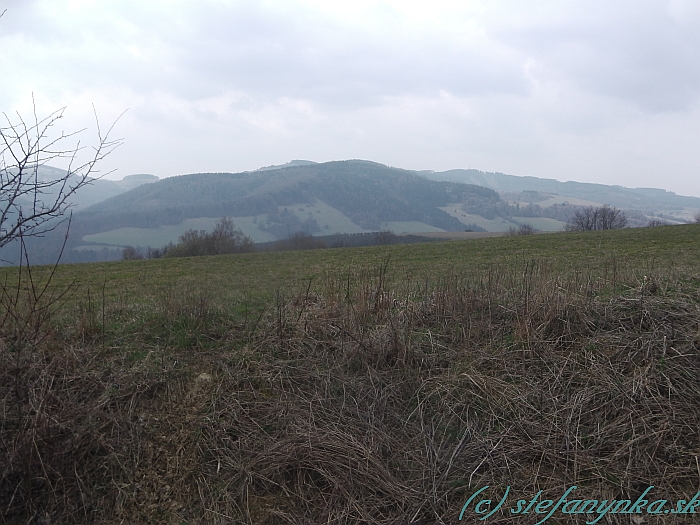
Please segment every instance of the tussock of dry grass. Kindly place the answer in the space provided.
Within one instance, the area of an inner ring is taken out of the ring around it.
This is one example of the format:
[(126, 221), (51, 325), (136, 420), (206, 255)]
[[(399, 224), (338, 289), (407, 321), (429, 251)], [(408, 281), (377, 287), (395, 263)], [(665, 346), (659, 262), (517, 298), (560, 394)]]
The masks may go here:
[[(557, 276), (543, 263), (527, 263), (524, 268), (495, 270), (469, 279), (453, 276), (431, 282), (386, 286), (386, 267), (351, 277), (331, 275), (318, 290), (311, 286), (289, 299), (279, 296), (261, 316), (223, 323), (204, 296), (167, 294), (155, 302), (150, 322), (143, 311), (114, 306), (108, 313), (139, 329), (119, 335), (105, 349), (98, 329), (89, 338), (55, 329), (36, 346), (27, 345), (20, 363), (3, 332), (0, 374), (0, 514), (6, 522), (223, 523), (455, 523), (467, 497), (486, 484), (500, 494), (509, 484), (519, 497), (529, 499), (541, 490), (553, 499), (575, 484), (585, 499), (633, 499), (651, 484), (658, 498), (689, 499), (700, 487), (700, 307), (698, 281), (616, 274), (614, 283), (604, 275)], [(190, 334), (206, 332), (206, 343), (175, 345), (174, 324)], [(543, 516), (510, 516), (504, 512), (490, 517), (488, 523), (534, 523)], [(681, 523), (692, 518), (663, 516), (663, 523)]]

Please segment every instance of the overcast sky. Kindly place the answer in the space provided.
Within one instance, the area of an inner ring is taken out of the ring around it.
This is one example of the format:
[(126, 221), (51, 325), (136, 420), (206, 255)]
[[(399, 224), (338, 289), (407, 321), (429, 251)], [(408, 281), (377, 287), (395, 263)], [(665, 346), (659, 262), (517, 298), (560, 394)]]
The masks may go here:
[(101, 167), (117, 170), (113, 178), (140, 172), (164, 176), (207, 171), (243, 171), (296, 159), (322, 161), (361, 158), (403, 168), (440, 170), (463, 168), (638, 187), (661, 187), (682, 194), (700, 196), (700, 2), (694, 0), (597, 0), (369, 1), (337, 2), (325, 0), (261, 2), (211, 0), (0, 0), (0, 10), (8, 10), (0, 20), (0, 111), (30, 115), (33, 94), (40, 116), (67, 105), (61, 129), (69, 131), (87, 126), (94, 131), (93, 103), (105, 127), (127, 108), (115, 131), (125, 142)]

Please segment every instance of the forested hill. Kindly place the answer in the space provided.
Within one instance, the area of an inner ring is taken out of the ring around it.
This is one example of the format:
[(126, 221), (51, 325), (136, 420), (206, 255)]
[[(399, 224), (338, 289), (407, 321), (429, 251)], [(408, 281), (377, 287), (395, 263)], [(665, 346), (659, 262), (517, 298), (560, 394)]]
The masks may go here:
[(501, 200), (494, 190), (470, 184), (429, 180), (413, 172), (389, 167), (374, 162), (352, 160), (314, 164), (298, 165), (269, 170), (238, 173), (207, 173), (186, 175), (168, 178), (136, 188), (95, 205), (75, 215), (73, 227), (80, 230), (81, 235), (122, 227), (153, 227), (165, 224), (176, 224), (187, 218), (228, 216), (239, 217), (278, 213), (280, 207), (312, 202), (318, 199), (341, 212), (358, 225), (368, 230), (380, 229), (382, 223), (392, 221), (417, 221), (445, 230), (464, 230), (464, 224), (440, 208), (450, 203), (493, 203)]

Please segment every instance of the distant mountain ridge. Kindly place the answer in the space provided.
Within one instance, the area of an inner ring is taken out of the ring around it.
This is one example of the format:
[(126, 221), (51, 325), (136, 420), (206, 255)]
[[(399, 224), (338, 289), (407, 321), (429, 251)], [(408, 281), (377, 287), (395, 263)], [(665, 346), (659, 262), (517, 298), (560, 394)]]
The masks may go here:
[(655, 213), (683, 208), (700, 208), (700, 198), (691, 196), (682, 196), (666, 190), (654, 188), (628, 188), (620, 186), (577, 182), (573, 181), (563, 182), (553, 179), (548, 179), (529, 176), (517, 176), (494, 172), (485, 172), (473, 169), (456, 169), (442, 172), (421, 171), (420, 174), (432, 180), (458, 182), (474, 184), (490, 188), (501, 193), (519, 193), (525, 191), (533, 191), (559, 195), (613, 206), (624, 209), (631, 209)]
[[(155, 182), (159, 180), (158, 176), (147, 174), (140, 174), (128, 175), (119, 180), (115, 180), (97, 177), (93, 174), (90, 183), (82, 187), (73, 197), (71, 201), (73, 210), (75, 211), (83, 209), (123, 193), (144, 184)], [(41, 180), (54, 180), (65, 176), (67, 172), (62, 169), (50, 166), (43, 165), (38, 168), (37, 176)]]

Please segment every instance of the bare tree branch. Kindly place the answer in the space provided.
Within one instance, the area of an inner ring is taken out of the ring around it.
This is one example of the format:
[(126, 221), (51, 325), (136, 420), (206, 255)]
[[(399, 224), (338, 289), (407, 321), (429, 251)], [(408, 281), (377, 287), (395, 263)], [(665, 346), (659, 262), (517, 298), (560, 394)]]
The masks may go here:
[[(79, 155), (87, 148), (78, 140), (74, 147), (66, 147), (68, 142), (84, 130), (68, 133), (53, 133), (53, 127), (64, 117), (65, 107), (58, 110), (41, 119), (37, 116), (34, 103), (33, 120), (27, 123), (18, 112), (14, 120), (3, 112), (4, 126), (0, 124), (0, 248), (21, 237), (37, 237), (55, 229), (64, 219), (65, 214), (71, 206), (72, 198), (79, 189), (104, 175), (99, 175), (95, 166), (124, 141), (110, 137), (117, 119), (103, 136), (96, 113), (94, 109), (97, 131), (97, 144), (85, 161), (79, 159)], [(65, 172), (54, 176), (42, 177), (40, 168), (54, 162), (67, 160), (68, 167)]]

